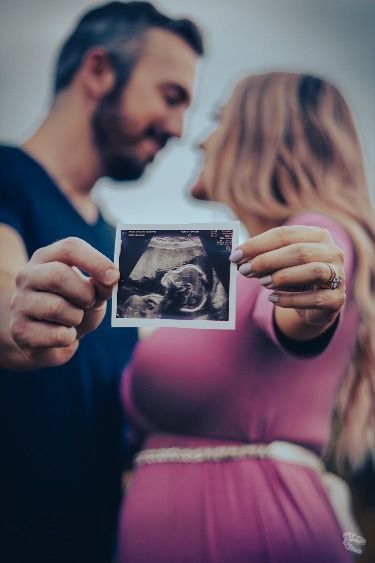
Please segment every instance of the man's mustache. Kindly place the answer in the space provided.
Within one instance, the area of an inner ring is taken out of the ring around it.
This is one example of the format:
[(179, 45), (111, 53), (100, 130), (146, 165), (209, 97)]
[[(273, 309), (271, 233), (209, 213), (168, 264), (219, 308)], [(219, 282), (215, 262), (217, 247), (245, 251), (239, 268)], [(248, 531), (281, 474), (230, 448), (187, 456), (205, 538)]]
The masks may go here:
[(172, 136), (172, 135), (163, 131), (159, 129), (154, 126), (151, 126), (143, 133), (142, 138), (145, 139), (151, 139), (155, 141), (159, 145), (160, 149), (164, 148), (164, 147)]

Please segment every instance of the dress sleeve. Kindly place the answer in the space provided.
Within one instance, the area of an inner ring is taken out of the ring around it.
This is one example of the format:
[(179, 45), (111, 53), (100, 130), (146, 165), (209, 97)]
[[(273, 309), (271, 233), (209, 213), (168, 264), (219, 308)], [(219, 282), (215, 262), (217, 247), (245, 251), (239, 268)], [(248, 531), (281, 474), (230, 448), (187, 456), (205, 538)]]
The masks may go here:
[[(267, 299), (272, 290), (262, 287), (259, 292), (255, 305), (254, 312), (254, 320), (264, 333), (280, 348), (294, 356), (313, 357), (323, 352), (327, 347), (343, 321), (345, 314), (345, 305), (337, 321), (327, 332), (313, 340), (303, 342), (303, 348), (300, 341), (295, 341), (283, 335), (276, 325), (274, 315), (275, 305)], [(335, 220), (327, 216), (314, 213), (306, 213), (294, 217), (285, 224), (290, 225), (301, 225), (321, 227), (329, 230), (335, 242), (344, 251), (344, 265), (346, 280), (347, 296), (351, 295), (354, 264), (355, 259), (353, 246), (350, 237), (343, 227)]]

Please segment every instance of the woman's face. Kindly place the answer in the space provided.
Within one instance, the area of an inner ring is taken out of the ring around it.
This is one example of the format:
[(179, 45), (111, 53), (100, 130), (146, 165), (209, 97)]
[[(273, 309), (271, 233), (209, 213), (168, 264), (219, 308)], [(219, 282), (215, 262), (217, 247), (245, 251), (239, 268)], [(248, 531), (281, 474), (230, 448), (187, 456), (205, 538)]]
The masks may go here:
[[(229, 112), (231, 107), (231, 103), (235, 103), (233, 96), (221, 109), (217, 118), (217, 125), (205, 139), (201, 142), (199, 146), (203, 151), (203, 165), (197, 180), (191, 189), (191, 194), (195, 199), (204, 200), (212, 200), (212, 187), (210, 184), (212, 181), (212, 169), (215, 165), (217, 149), (218, 145), (225, 136), (226, 132), (231, 129)], [(249, 233), (255, 235), (265, 231), (266, 229), (274, 227), (278, 223), (271, 221), (266, 221), (254, 215), (248, 207), (245, 209), (236, 204), (230, 197), (225, 203), (226, 203), (245, 226)]]
[(198, 178), (191, 190), (191, 194), (194, 198), (202, 200), (210, 200), (211, 198), (209, 192), (208, 168), (213, 165), (213, 161), (219, 136), (223, 134), (224, 125), (223, 121), (225, 108), (222, 108), (217, 118), (217, 123), (206, 138), (199, 144), (199, 148), (203, 150), (203, 164)]

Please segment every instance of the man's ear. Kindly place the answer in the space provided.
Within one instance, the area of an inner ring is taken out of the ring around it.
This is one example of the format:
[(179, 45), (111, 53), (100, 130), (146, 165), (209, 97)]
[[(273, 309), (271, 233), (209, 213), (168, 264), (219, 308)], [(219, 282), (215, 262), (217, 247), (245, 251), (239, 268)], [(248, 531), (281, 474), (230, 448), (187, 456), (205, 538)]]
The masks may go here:
[(99, 101), (112, 90), (115, 84), (116, 77), (115, 72), (109, 58), (107, 51), (102, 48), (98, 47), (89, 50), (86, 54), (81, 65), (80, 71), (83, 87), (87, 95), (92, 99)]

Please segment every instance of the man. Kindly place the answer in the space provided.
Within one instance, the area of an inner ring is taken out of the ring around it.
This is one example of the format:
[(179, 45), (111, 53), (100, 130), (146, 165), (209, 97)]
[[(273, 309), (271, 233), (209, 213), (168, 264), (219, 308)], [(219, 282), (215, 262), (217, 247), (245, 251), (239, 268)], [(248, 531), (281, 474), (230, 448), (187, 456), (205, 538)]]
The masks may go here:
[(6, 563), (103, 563), (111, 560), (120, 488), (121, 452), (121, 422), (118, 395), (119, 376), (136, 341), (136, 334), (131, 329), (111, 331), (106, 313), (106, 302), (119, 275), (108, 257), (112, 255), (114, 232), (101, 216), (90, 196), (93, 185), (102, 175), (121, 180), (137, 179), (169, 139), (181, 136), (184, 113), (190, 103), (197, 59), (203, 52), (201, 35), (189, 20), (171, 20), (146, 2), (113, 2), (88, 12), (65, 42), (57, 62), (53, 104), (44, 122), (21, 148), (0, 147), (0, 420), (1, 445), (0, 484), (0, 560)]

